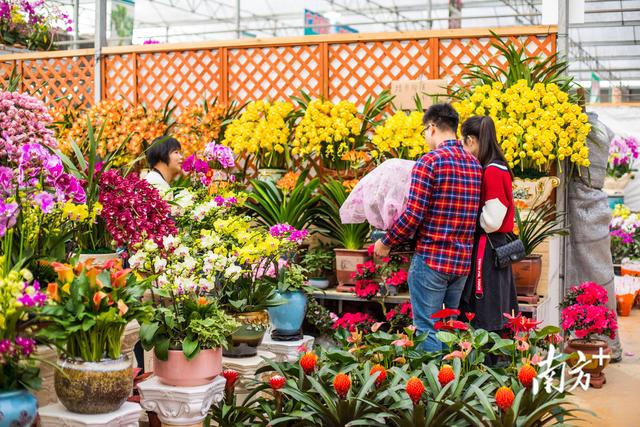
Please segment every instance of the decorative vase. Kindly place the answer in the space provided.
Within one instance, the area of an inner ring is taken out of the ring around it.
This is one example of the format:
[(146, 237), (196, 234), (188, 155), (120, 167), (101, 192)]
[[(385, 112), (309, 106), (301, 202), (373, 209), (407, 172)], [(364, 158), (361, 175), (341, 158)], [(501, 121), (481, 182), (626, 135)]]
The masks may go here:
[(262, 342), (264, 335), (269, 324), (269, 317), (267, 311), (262, 311), (250, 312), (234, 314), (233, 316), (236, 321), (242, 325), (233, 333), (231, 337), (232, 345), (227, 349), (223, 350), (223, 355), (227, 357), (251, 357), (257, 355), (257, 348)]
[(632, 174), (628, 172), (623, 175), (619, 178), (617, 178), (610, 176), (606, 176), (604, 182), (603, 191), (610, 196), (622, 196), (625, 189), (633, 178), (634, 178)]
[(112, 259), (118, 258), (118, 254), (115, 252), (111, 253), (105, 253), (89, 254), (83, 253), (79, 255), (79, 262), (85, 262), (90, 259), (93, 259), (93, 264), (100, 266)]
[(515, 283), (517, 294), (522, 295), (533, 296), (537, 295), (537, 288), (540, 280), (542, 269), (542, 255), (533, 254), (528, 256), (522, 260), (515, 262), (511, 265)]
[[(598, 340), (590, 341), (575, 339), (568, 341), (563, 352), (571, 355), (567, 361), (570, 366), (575, 366), (579, 361), (578, 351), (581, 351), (589, 362), (582, 369), (583, 372), (590, 374), (590, 386), (596, 388), (601, 388), (606, 382), (606, 378), (603, 371), (608, 364), (612, 352), (606, 341)], [(604, 357), (600, 358), (600, 349), (602, 349), (602, 353)]]
[(617, 308), (617, 312), (619, 316), (625, 317), (630, 315), (634, 302), (635, 298), (635, 294), (631, 293), (626, 294), (616, 295)]
[(336, 255), (336, 271), (338, 283), (342, 286), (349, 285), (355, 285), (355, 281), (352, 276), (357, 271), (356, 266), (365, 262), (369, 259), (368, 251), (364, 249), (359, 249), (355, 250), (351, 249), (335, 248), (334, 250)]
[(169, 350), (167, 360), (163, 361), (157, 358), (154, 353), (153, 367), (154, 372), (162, 383), (173, 386), (186, 387), (208, 384), (217, 376), (222, 372), (222, 348), (201, 350), (193, 359), (189, 360), (186, 358), (182, 350)]
[(284, 169), (272, 168), (274, 169), (268, 168), (260, 168), (257, 175), (257, 179), (261, 181), (271, 181), (275, 183), (281, 179), (285, 175), (287, 171)]
[(118, 410), (132, 392), (133, 384), (133, 369), (131, 361), (125, 354), (118, 359), (104, 359), (99, 362), (85, 362), (80, 360), (68, 359), (63, 358), (58, 360), (58, 369), (54, 375), (55, 391), (60, 401), (69, 411), (84, 414), (98, 414), (112, 412)]
[(330, 283), (329, 279), (325, 278), (311, 278), (309, 279), (308, 280), (308, 285), (318, 289), (326, 289), (329, 287)]
[(283, 336), (288, 336), (299, 335), (303, 320), (306, 312), (307, 298), (305, 293), (301, 291), (283, 292), (278, 292), (278, 296), (288, 301), (284, 304), (269, 308), (268, 311), (273, 331), (272, 338), (278, 340), (276, 337)]
[(25, 390), (16, 390), (12, 391), (0, 392), (0, 427), (27, 426), (33, 425), (37, 414), (38, 402), (34, 395)]
[(536, 179), (529, 179), (515, 178), (512, 183), (514, 203), (520, 210), (522, 217), (526, 217), (528, 211), (544, 204), (549, 199), (554, 188), (558, 186), (560, 182), (559, 178), (554, 176), (549, 176)]

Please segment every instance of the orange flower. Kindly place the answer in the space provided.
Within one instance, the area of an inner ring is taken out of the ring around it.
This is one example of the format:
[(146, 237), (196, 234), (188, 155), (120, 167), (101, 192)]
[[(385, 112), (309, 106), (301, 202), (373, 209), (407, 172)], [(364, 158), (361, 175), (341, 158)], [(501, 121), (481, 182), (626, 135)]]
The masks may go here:
[(101, 302), (106, 296), (107, 298), (107, 294), (101, 291), (99, 291), (95, 293), (93, 297), (93, 302), (97, 310), (98, 307), (99, 308)]
[(56, 302), (60, 302), (60, 298), (58, 292), (58, 285), (55, 283), (49, 283), (47, 287), (47, 293), (49, 297), (49, 298)]
[(127, 278), (129, 273), (131, 272), (131, 269), (125, 269), (123, 270), (118, 271), (114, 272), (111, 272), (111, 286), (115, 287), (116, 288), (120, 288), (125, 287)]
[(533, 382), (537, 375), (537, 373), (534, 367), (527, 363), (521, 367), (518, 373), (518, 378), (521, 383), (524, 387), (529, 388), (532, 386)]
[(425, 390), (425, 388), (421, 380), (416, 377), (411, 377), (407, 382), (405, 390), (415, 405), (417, 405), (421, 398), (421, 397)]
[(103, 264), (103, 268), (107, 270), (110, 270), (115, 268), (117, 270), (121, 270), (122, 268), (122, 262), (120, 258), (112, 258), (107, 261)]
[(449, 365), (443, 365), (440, 369), (438, 375), (438, 380), (441, 385), (443, 387), (455, 379), (455, 374), (451, 366)]
[(286, 381), (285, 377), (279, 374), (274, 374), (274, 375), (270, 377), (269, 382), (270, 385), (273, 390), (278, 390), (285, 386)]
[(93, 288), (97, 287), (102, 289), (103, 285), (99, 279), (97, 279), (98, 273), (99, 275), (99, 271), (98, 269), (94, 267), (86, 272), (86, 275), (88, 279), (89, 283), (92, 288)]
[(285, 191), (291, 191), (294, 189), (297, 182), (299, 178), (300, 174), (299, 172), (294, 172), (290, 171), (285, 174), (281, 179), (277, 181), (276, 185), (280, 188)]
[(372, 376), (376, 373), (380, 373), (379, 374), (376, 380), (376, 386), (379, 387), (386, 380), (387, 376), (387, 372), (385, 368), (381, 365), (379, 364), (375, 364), (370, 371), (370, 375)]
[(54, 270), (58, 275), (58, 280), (63, 283), (72, 283), (74, 276), (73, 269), (70, 265), (57, 262), (54, 262), (50, 264), (54, 269)]
[(124, 316), (127, 312), (129, 308), (128, 307), (124, 302), (122, 299), (119, 299), (117, 303), (117, 308), (118, 306), (120, 316)]
[(495, 398), (496, 403), (499, 408), (505, 413), (512, 405), (514, 401), (515, 396), (510, 387), (502, 386), (496, 391)]
[(341, 183), (347, 192), (351, 192), (353, 190), (360, 180), (356, 178), (357, 179), (345, 180)]
[(340, 399), (345, 399), (348, 392), (351, 386), (351, 381), (349, 376), (343, 373), (340, 373), (335, 376), (333, 383), (333, 386)]
[(300, 365), (303, 369), (306, 374), (311, 374), (315, 370), (318, 358), (316, 354), (312, 352), (307, 352), (301, 357), (300, 361)]
[(207, 300), (206, 297), (202, 296), (201, 296), (198, 298), (197, 305), (202, 306), (206, 305), (207, 304)]

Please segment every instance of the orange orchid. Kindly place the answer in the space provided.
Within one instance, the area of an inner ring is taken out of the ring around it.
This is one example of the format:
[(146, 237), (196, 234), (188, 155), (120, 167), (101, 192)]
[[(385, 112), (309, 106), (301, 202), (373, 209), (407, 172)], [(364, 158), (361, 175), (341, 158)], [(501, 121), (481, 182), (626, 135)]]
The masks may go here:
[(50, 299), (51, 299), (56, 302), (60, 302), (60, 297), (58, 293), (58, 285), (55, 283), (49, 283), (47, 287), (47, 293)]
[(95, 293), (93, 297), (93, 302), (96, 308), (98, 308), (100, 305), (103, 298), (107, 297), (107, 294), (101, 291), (99, 291)]
[(60, 282), (67, 283), (72, 283), (74, 276), (73, 269), (70, 265), (57, 262), (50, 263), (54, 270), (58, 274), (58, 278)]
[(117, 301), (117, 306), (119, 310), (119, 314), (122, 316), (127, 313), (128, 309), (129, 309), (127, 305), (124, 303), (122, 299), (121, 299)]
[(115, 287), (116, 288), (121, 288), (125, 287), (127, 278), (129, 274), (131, 271), (131, 269), (125, 269), (120, 271), (112, 272), (111, 275), (111, 286)]

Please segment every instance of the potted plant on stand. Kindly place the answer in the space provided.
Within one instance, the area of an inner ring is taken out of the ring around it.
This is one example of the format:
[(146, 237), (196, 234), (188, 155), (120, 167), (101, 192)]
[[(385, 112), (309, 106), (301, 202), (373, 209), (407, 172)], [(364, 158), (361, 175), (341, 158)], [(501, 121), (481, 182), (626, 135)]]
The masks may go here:
[(75, 265), (56, 263), (52, 264), (59, 277), (47, 286), (49, 301), (43, 310), (43, 315), (48, 324), (39, 334), (55, 343), (61, 354), (55, 376), (55, 387), (58, 398), (67, 409), (73, 412), (88, 414), (108, 413), (117, 410), (132, 392), (133, 374), (131, 359), (121, 353), (121, 340), (127, 323), (134, 321), (142, 322), (150, 319), (152, 308), (141, 299), (148, 286), (146, 281), (139, 281), (129, 269), (123, 269), (119, 260), (113, 259), (100, 266), (93, 266), (91, 260)]
[[(607, 290), (594, 283), (586, 283), (571, 288), (561, 303), (562, 310), (561, 315), (561, 325), (566, 334), (571, 336), (566, 345), (564, 352), (572, 355), (569, 362), (574, 364), (579, 363), (577, 352), (582, 351), (589, 363), (582, 367), (582, 371), (590, 374), (590, 385), (595, 388), (600, 388), (607, 382), (603, 372), (610, 358), (611, 350), (606, 341), (601, 337), (615, 338), (617, 327), (616, 315), (614, 311), (604, 306), (608, 299)], [(602, 355), (610, 357), (601, 358)]]
[(537, 208), (529, 210), (523, 219), (519, 209), (515, 208), (516, 235), (524, 245), (526, 257), (519, 261), (515, 262), (511, 265), (518, 295), (535, 296), (542, 271), (542, 255), (534, 253), (535, 249), (546, 240), (555, 236), (568, 234), (568, 228), (563, 228), (563, 222), (566, 212), (556, 212), (554, 205), (547, 203)]
[(302, 264), (308, 272), (308, 285), (320, 289), (325, 289), (329, 287), (330, 282), (328, 276), (333, 271), (335, 264), (335, 253), (331, 250), (321, 247), (309, 249), (302, 259)]
[(632, 167), (635, 160), (637, 160), (640, 152), (640, 142), (634, 137), (622, 137), (618, 136), (611, 141), (609, 149), (609, 156), (607, 166), (607, 172), (603, 189), (609, 196), (610, 203), (610, 207), (614, 208), (616, 204), (624, 203), (624, 191), (627, 186), (634, 177), (632, 173)]
[(39, 390), (41, 383), (39, 369), (33, 356), (36, 349), (36, 342), (33, 335), (32, 328), (37, 319), (38, 312), (45, 302), (47, 297), (41, 290), (37, 281), (33, 281), (33, 277), (29, 271), (25, 269), (19, 271), (7, 269), (7, 258), (5, 254), (0, 259), (0, 359), (1, 363), (0, 376), (0, 412), (2, 425), (31, 425), (35, 420), (37, 413), (37, 400), (30, 390)]
[(320, 208), (322, 213), (316, 222), (320, 233), (324, 236), (338, 243), (339, 247), (335, 248), (336, 260), (336, 272), (339, 285), (337, 291), (352, 292), (354, 283), (353, 275), (356, 271), (356, 265), (364, 263), (367, 259), (368, 253), (364, 246), (369, 234), (370, 228), (369, 223), (351, 224), (343, 224), (340, 219), (340, 208), (347, 198), (348, 192), (343, 184), (335, 180), (329, 180), (320, 188), (321, 196)]

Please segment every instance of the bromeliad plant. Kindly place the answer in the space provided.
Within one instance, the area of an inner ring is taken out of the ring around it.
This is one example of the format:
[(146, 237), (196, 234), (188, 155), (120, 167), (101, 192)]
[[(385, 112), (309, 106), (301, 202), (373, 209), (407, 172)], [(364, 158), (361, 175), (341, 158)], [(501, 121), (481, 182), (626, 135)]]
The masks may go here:
[(101, 266), (92, 265), (92, 259), (74, 266), (67, 264), (51, 263), (58, 275), (57, 280), (48, 285), (47, 290), (49, 300), (42, 313), (49, 325), (39, 333), (54, 343), (65, 357), (91, 362), (97, 362), (104, 358), (117, 359), (121, 356), (121, 339), (126, 325), (134, 319), (141, 323), (149, 320), (153, 310), (149, 304), (142, 301), (142, 296), (148, 287), (148, 281), (139, 281), (130, 269), (123, 269), (119, 259), (113, 259)]

